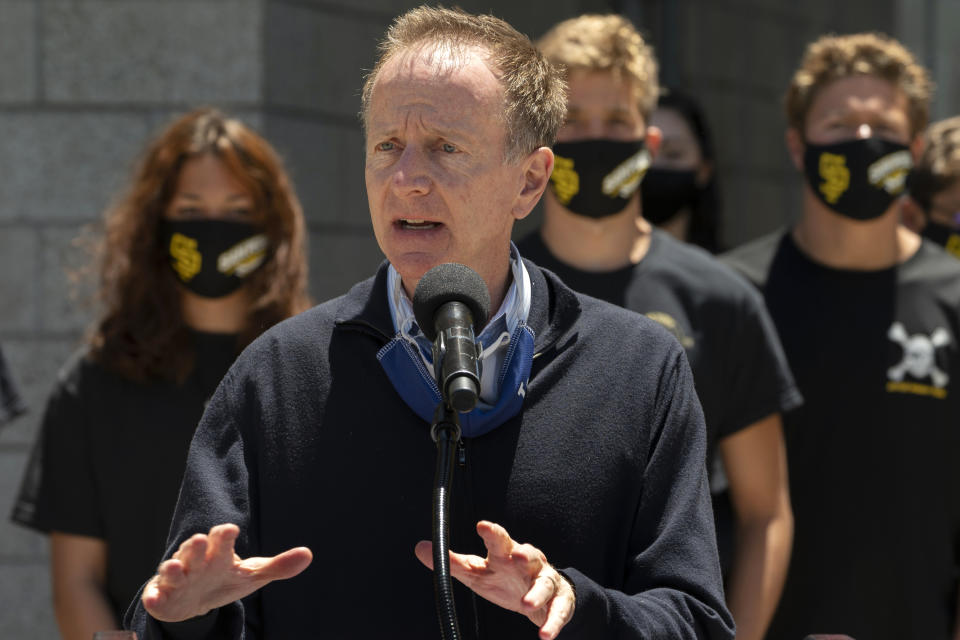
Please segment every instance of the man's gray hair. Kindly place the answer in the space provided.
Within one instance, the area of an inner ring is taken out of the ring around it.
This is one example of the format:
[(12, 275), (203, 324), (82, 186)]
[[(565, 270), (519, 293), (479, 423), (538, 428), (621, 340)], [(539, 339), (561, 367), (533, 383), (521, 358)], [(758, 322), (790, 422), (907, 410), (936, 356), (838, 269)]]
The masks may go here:
[(434, 44), (460, 51), (465, 47), (478, 46), (489, 52), (492, 68), (499, 78), (504, 91), (504, 107), (503, 118), (507, 131), (505, 161), (516, 162), (541, 146), (552, 147), (566, 114), (566, 87), (563, 74), (542, 56), (529, 39), (504, 21), (489, 15), (472, 15), (461, 10), (421, 6), (398, 17), (388, 30), (379, 47), (380, 54), (373, 69), (367, 76), (362, 93), (361, 119), (366, 130), (371, 98), (378, 75), (385, 63), (398, 53), (422, 44)]

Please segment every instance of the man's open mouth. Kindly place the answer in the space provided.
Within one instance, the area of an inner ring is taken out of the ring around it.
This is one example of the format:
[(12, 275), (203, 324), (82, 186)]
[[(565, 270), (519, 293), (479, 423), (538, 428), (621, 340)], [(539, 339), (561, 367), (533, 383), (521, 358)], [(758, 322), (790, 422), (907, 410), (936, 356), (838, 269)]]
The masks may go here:
[(440, 223), (419, 219), (413, 219), (403, 218), (398, 221), (399, 226), (403, 229), (418, 230), (432, 229), (440, 226)]

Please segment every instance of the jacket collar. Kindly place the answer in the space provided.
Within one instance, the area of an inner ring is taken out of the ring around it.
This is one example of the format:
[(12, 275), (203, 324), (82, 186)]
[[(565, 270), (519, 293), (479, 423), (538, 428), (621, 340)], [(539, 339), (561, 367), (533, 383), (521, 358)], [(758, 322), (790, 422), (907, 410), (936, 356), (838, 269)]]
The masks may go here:
[[(573, 329), (581, 311), (580, 303), (576, 294), (560, 281), (554, 274), (544, 271), (528, 260), (523, 260), (531, 280), (531, 307), (527, 322), (535, 335), (535, 350), (537, 354), (547, 350), (565, 334)], [(357, 284), (340, 300), (340, 304), (335, 313), (335, 324), (339, 329), (360, 331), (381, 338), (384, 344), (393, 338), (394, 332), (387, 295), (387, 279), (388, 261), (383, 261), (374, 276)]]

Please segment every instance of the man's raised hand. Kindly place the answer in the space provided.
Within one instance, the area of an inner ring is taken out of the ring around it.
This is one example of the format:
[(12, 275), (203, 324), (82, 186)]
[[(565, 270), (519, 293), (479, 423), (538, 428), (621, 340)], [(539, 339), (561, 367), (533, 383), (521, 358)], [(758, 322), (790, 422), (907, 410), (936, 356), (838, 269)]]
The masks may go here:
[(302, 572), (312, 560), (312, 553), (307, 547), (298, 547), (269, 558), (257, 557), (242, 559), (234, 553), (234, 544), (240, 530), (235, 524), (222, 524), (212, 527), (208, 534), (196, 534), (182, 543), (172, 557), (161, 564), (156, 575), (147, 583), (142, 595), (142, 602), (147, 612), (157, 620), (175, 622), (206, 614), (211, 610), (241, 599), (272, 581), (290, 578)]
[[(450, 574), (482, 597), (502, 607), (525, 615), (540, 628), (540, 639), (553, 640), (572, 616), (575, 608), (575, 594), (569, 582), (548, 563), (543, 552), (529, 544), (520, 544), (514, 541), (502, 526), (486, 521), (477, 523), (477, 531), (483, 540), (488, 552), (486, 558), (450, 552)], [(415, 548), (416, 557), (429, 568), (433, 568), (431, 541), (421, 541)]]

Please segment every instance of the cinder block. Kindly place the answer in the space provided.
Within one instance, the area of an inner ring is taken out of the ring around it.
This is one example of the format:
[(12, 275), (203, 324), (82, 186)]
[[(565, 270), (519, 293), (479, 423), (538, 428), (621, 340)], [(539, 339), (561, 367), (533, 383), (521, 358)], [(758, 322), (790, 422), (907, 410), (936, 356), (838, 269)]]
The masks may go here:
[(267, 5), (300, 5), (332, 15), (344, 16), (348, 15), (358, 18), (368, 17), (372, 19), (388, 19), (422, 3), (415, 0), (266, 0)]
[(72, 338), (68, 337), (52, 339), (3, 339), (3, 349), (13, 376), (28, 411), (0, 430), (0, 443), (21, 447), (24, 452), (33, 445), (48, 399), (56, 380), (58, 372), (72, 355), (80, 346), (80, 334)]
[(4, 602), (3, 613), (0, 617), (0, 638), (59, 638), (52, 607), (48, 562), (37, 562), (25, 564), (0, 561), (0, 572), (4, 576), (0, 583), (0, 601)]
[(23, 219), (61, 219), (90, 220), (98, 218), (106, 205), (110, 202), (129, 174), (150, 130), (145, 117), (135, 113), (101, 112), (31, 112), (6, 113), (0, 120), (0, 174), (3, 178), (3, 187), (0, 191), (0, 220)]
[(2, 6), (2, 19), (0, 19), (0, 102), (26, 102), (34, 99), (36, 94), (35, 13), (36, 3), (28, 0), (6, 0)]
[(261, 97), (261, 3), (254, 0), (227, 2), (210, 1), (184, 2), (143, 1), (131, 3), (107, 1), (63, 2), (42, 2), (43, 43), (43, 72), (46, 99), (58, 102), (105, 103), (208, 102), (253, 102)]
[(93, 318), (93, 302), (92, 297), (95, 293), (95, 274), (91, 273), (87, 276), (82, 276), (80, 271), (90, 268), (92, 259), (90, 243), (100, 232), (90, 228), (76, 227), (44, 229), (41, 233), (41, 255), (42, 259), (40, 279), (41, 287), (38, 301), (39, 315), (39, 327), (47, 331), (62, 332), (81, 332)]
[(0, 566), (6, 561), (15, 561), (23, 563), (28, 561), (43, 562), (48, 559), (48, 540), (46, 536), (35, 531), (13, 523), (8, 518), (11, 507), (18, 493), (23, 472), (26, 467), (28, 452), (14, 452), (0, 450), (0, 510), (0, 548)]
[(847, 0), (845, 1), (832, 3), (833, 15), (831, 21), (836, 33), (845, 33), (869, 31), (879, 31), (891, 35), (895, 35), (896, 24), (895, 17), (897, 2), (878, 2), (874, 0)]
[(763, 100), (759, 97), (743, 103), (747, 124), (740, 131), (741, 137), (736, 151), (743, 154), (744, 165), (758, 173), (767, 174), (772, 171), (784, 169), (788, 156), (784, 139), (786, 124), (786, 120), (779, 102), (772, 100)]
[(740, 85), (750, 82), (746, 77), (751, 62), (748, 49), (744, 44), (745, 40), (744, 21), (742, 15), (721, 4), (703, 3), (697, 5), (697, 10), (684, 13), (686, 28), (682, 30), (685, 43), (687, 65), (691, 67), (696, 77), (706, 78), (713, 82), (719, 82)]
[(0, 229), (0, 308), (0, 331), (26, 331), (34, 328), (37, 315), (38, 294), (37, 287), (31, 285), (38, 263), (39, 240), (37, 231), (23, 226), (10, 226)]
[(797, 63), (799, 52), (795, 51), (792, 45), (793, 19), (776, 16), (763, 16), (751, 22), (748, 29), (750, 56), (749, 80), (752, 85), (762, 89), (770, 95), (779, 97), (785, 91)]
[(364, 179), (364, 140), (359, 128), (308, 120), (267, 114), (264, 131), (266, 138), (276, 147), (283, 157), (303, 206), (308, 221), (337, 224), (356, 230), (368, 230), (370, 226)]
[(785, 200), (783, 180), (778, 177), (759, 177), (746, 173), (739, 172), (725, 177), (722, 187), (723, 209), (723, 239), (726, 246), (732, 248), (786, 225), (789, 220), (789, 214), (784, 207)]
[(751, 102), (735, 89), (700, 89), (693, 96), (699, 100), (706, 114), (713, 138), (718, 168), (721, 173), (742, 165), (746, 162), (743, 146), (748, 127), (752, 125), (745, 117), (744, 110)]
[(307, 6), (272, 3), (265, 7), (265, 95), (268, 104), (320, 110), (354, 119), (360, 108), (360, 95), (365, 72), (371, 68), (375, 59), (376, 45), (387, 25), (387, 20), (371, 21), (353, 16), (345, 17)]
[(310, 290), (315, 302), (319, 303), (347, 292), (352, 285), (373, 275), (384, 258), (371, 231), (369, 235), (355, 234), (337, 234), (326, 232), (311, 232), (310, 237)]

